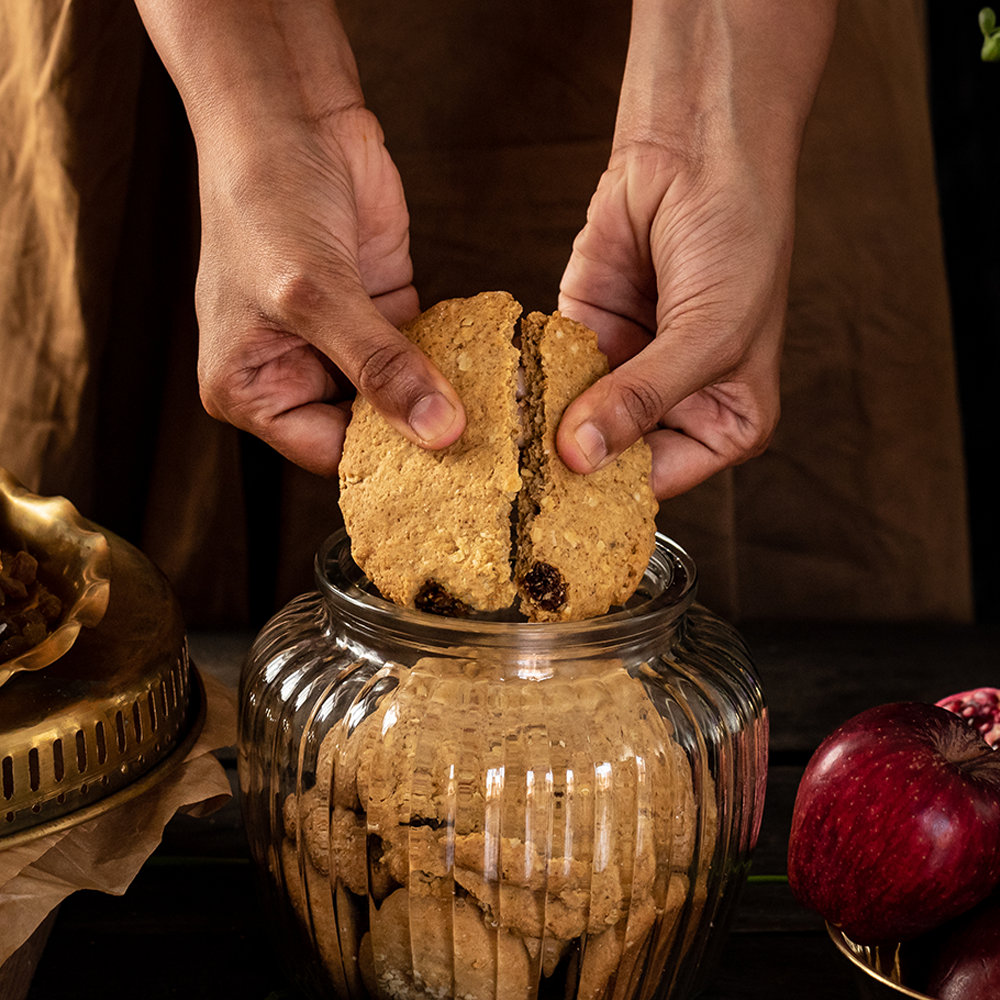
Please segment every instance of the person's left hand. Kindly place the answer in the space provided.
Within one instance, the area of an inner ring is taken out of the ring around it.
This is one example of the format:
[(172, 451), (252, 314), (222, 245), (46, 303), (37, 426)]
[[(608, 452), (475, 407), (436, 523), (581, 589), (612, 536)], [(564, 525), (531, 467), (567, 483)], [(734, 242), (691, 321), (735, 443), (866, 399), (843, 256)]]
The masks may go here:
[(721, 162), (692, 171), (689, 162), (649, 144), (618, 150), (599, 184), (561, 283), (560, 310), (595, 329), (613, 370), (567, 407), (556, 439), (560, 455), (572, 470), (587, 474), (614, 458), (644, 434), (653, 454), (652, 489), (661, 500), (684, 492), (722, 469), (759, 454), (766, 447), (779, 416), (778, 386), (792, 230), (790, 209), (739, 162)]
[(653, 453), (652, 486), (660, 499), (680, 494), (724, 468), (761, 453), (772, 436), (779, 414), (779, 375), (793, 235), (796, 167), (804, 128), (834, 32), (837, 1), (750, 0), (698, 5), (678, 0), (633, 0), (633, 20), (611, 159), (601, 179), (561, 283), (560, 310), (595, 329), (613, 370), (566, 408), (557, 437), (559, 454), (578, 473), (592, 472), (645, 434)]

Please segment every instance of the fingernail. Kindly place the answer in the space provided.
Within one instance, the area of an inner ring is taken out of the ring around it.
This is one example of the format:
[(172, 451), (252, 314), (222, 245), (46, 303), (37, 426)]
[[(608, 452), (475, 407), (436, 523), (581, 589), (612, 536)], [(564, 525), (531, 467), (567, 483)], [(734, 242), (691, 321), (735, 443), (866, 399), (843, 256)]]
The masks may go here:
[(604, 436), (594, 424), (588, 422), (581, 425), (577, 430), (575, 434), (576, 443), (594, 470), (598, 469), (605, 460), (608, 453), (607, 445)]
[(411, 410), (409, 417), (409, 425), (423, 443), (432, 444), (451, 428), (457, 417), (457, 412), (444, 395), (434, 392), (420, 399)]

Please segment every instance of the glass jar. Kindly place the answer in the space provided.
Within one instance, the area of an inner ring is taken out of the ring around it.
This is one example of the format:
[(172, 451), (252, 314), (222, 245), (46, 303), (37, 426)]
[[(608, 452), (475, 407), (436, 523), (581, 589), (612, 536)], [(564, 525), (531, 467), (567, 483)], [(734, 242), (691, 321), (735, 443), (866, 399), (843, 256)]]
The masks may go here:
[(248, 655), (241, 680), (239, 770), (246, 829), (288, 974), (312, 997), (488, 1000), (534, 998), (678, 998), (692, 995), (721, 943), (758, 833), (766, 777), (767, 717), (757, 676), (739, 634), (695, 602), (695, 567), (688, 554), (662, 535), (639, 590), (626, 609), (584, 622), (532, 624), (495, 614), (454, 620), (403, 609), (382, 600), (350, 558), (350, 542), (341, 531), (316, 556), (318, 591), (294, 600), (265, 626)]

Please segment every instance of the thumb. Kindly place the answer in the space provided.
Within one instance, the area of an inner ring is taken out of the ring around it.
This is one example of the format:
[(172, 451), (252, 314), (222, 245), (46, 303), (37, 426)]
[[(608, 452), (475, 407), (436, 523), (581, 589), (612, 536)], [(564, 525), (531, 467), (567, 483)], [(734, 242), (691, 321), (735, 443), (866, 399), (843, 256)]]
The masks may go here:
[(199, 378), (203, 403), (210, 415), (256, 435), (293, 462), (322, 476), (336, 472), (350, 409), (343, 385), (346, 377), (399, 432), (423, 448), (442, 448), (458, 439), (465, 427), (465, 411), (452, 386), (430, 360), (380, 313), (370, 298), (343, 296), (336, 310), (317, 310), (308, 322), (251, 324), (235, 336), (223, 336), (204, 324), (199, 355)]
[(431, 360), (373, 306), (362, 302), (359, 316), (342, 318), (347, 322), (338, 321), (338, 328), (353, 331), (353, 335), (344, 337), (342, 333), (321, 331), (313, 342), (330, 357), (378, 412), (400, 433), (416, 444), (433, 449), (445, 447), (458, 439), (465, 427), (465, 412), (461, 401), (452, 386)]
[(699, 386), (678, 384), (676, 371), (669, 380), (658, 360), (655, 341), (643, 352), (597, 381), (572, 402), (564, 412), (557, 435), (557, 448), (565, 464), (576, 473), (588, 474), (611, 462), (648, 431), (655, 427), (670, 408)]
[(712, 351), (707, 362), (691, 340), (676, 344), (661, 336), (636, 356), (591, 386), (566, 408), (557, 436), (557, 450), (568, 468), (585, 475), (609, 463), (644, 434), (653, 454), (652, 486), (660, 499), (682, 493), (727, 467), (759, 454), (766, 446), (777, 422), (780, 405), (778, 386), (780, 349), (762, 349), (756, 357), (742, 362), (726, 361), (721, 350)]

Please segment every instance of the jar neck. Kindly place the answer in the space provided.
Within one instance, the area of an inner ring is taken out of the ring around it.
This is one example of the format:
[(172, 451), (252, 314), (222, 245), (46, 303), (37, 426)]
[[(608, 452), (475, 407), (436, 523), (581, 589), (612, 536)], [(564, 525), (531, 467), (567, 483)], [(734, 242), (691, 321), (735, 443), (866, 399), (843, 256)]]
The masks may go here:
[(643, 656), (645, 649), (662, 653), (683, 633), (686, 615), (694, 600), (696, 588), (696, 567), (690, 556), (672, 540), (658, 534), (656, 547), (638, 590), (625, 608), (586, 621), (529, 623), (514, 610), (451, 619), (397, 606), (381, 598), (350, 556), (350, 542), (343, 529), (327, 539), (316, 556), (316, 579), (327, 608), (330, 627), (350, 642), (397, 650), (417, 657), (425, 655), (491, 657), (521, 664), (544, 660)]

